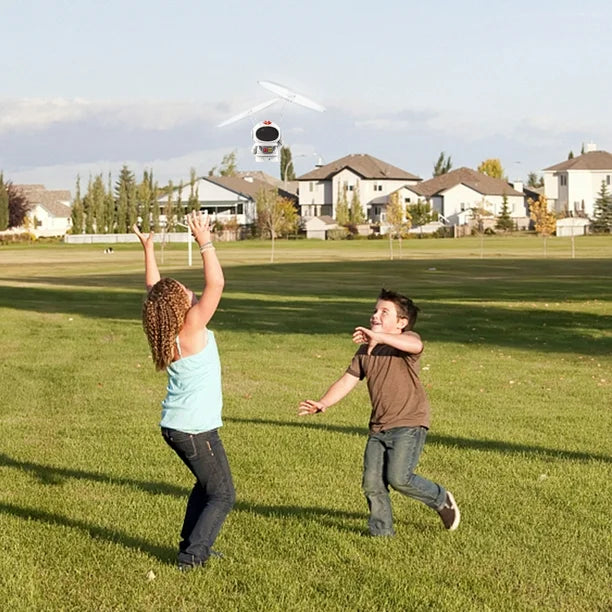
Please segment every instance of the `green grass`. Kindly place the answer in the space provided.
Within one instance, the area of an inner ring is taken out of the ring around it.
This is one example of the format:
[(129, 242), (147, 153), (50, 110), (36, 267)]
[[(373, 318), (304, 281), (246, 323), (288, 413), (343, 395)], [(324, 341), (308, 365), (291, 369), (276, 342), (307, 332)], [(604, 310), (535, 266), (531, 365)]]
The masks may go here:
[[(3, 401), (0, 407), (0, 600), (6, 610), (605, 610), (611, 609), (610, 420), (612, 368), (612, 237), (577, 238), (575, 260), (568, 239), (549, 239), (545, 259), (542, 241), (534, 237), (486, 238), (481, 259), (479, 239), (404, 241), (401, 260), (388, 261), (388, 242), (278, 241), (275, 264), (268, 264), (269, 242), (222, 244), (218, 250), (226, 271), (226, 293), (211, 326), (217, 333), (224, 374), (224, 439), (239, 499), (216, 544), (226, 558), (212, 560), (204, 570), (181, 576), (174, 567), (175, 549), (191, 478), (162, 440), (157, 426), (166, 377), (153, 371), (140, 323), (142, 255), (134, 245), (117, 245), (113, 256), (104, 255), (101, 247), (50, 245), (0, 247), (0, 332), (4, 357), (0, 362)], [(393, 493), (397, 537), (377, 541), (366, 536), (367, 509), (359, 486), (369, 407), (364, 385), (322, 417), (297, 419), (298, 400), (318, 396), (347, 367), (354, 350), (349, 336), (354, 325), (365, 323), (381, 285), (410, 294), (422, 309), (417, 328), (426, 342), (422, 377), (433, 405), (433, 424), (418, 471), (450, 488), (461, 506), (464, 519), (456, 533), (446, 533), (434, 511)], [(166, 247), (162, 271), (196, 288), (201, 281), (200, 267), (187, 268), (185, 246)]]

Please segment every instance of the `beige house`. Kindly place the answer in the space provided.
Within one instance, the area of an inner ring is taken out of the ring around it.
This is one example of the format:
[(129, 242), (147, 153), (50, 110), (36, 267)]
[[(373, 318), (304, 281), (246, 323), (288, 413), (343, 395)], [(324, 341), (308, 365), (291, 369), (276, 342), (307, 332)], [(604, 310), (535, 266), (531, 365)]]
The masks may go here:
[(318, 216), (328, 216), (335, 219), (339, 195), (345, 190), (348, 203), (352, 201), (353, 195), (357, 193), (366, 219), (377, 220), (386, 207), (388, 195), (404, 186), (420, 183), (421, 178), (367, 154), (353, 154), (341, 158), (298, 177), (299, 189), (299, 204), (302, 217), (306, 219)]
[(555, 212), (572, 216), (594, 218), (595, 202), (601, 189), (602, 181), (612, 193), (612, 154), (605, 151), (596, 151), (596, 145), (592, 144), (585, 145), (585, 153), (581, 155), (549, 167), (543, 170), (544, 184), (544, 192), (548, 201), (549, 208)]
[(23, 185), (15, 185), (16, 188), (21, 189), (31, 206), (28, 216), (31, 229), (36, 236), (64, 236), (71, 226), (71, 195), (69, 190), (47, 190), (42, 184), (27, 184)]
[(327, 240), (327, 231), (339, 228), (334, 219), (329, 216), (320, 216), (318, 217), (309, 217), (304, 223), (304, 228), (306, 232), (306, 237), (309, 238)]
[(472, 216), (471, 208), (483, 208), (491, 219), (491, 223), (501, 213), (505, 195), (509, 212), (518, 229), (526, 229), (529, 225), (529, 215), (524, 191), (521, 183), (514, 183), (514, 187), (502, 179), (496, 179), (466, 167), (461, 167), (413, 186), (409, 186), (404, 189), (414, 196), (430, 203), (446, 224), (461, 225), (469, 222)]

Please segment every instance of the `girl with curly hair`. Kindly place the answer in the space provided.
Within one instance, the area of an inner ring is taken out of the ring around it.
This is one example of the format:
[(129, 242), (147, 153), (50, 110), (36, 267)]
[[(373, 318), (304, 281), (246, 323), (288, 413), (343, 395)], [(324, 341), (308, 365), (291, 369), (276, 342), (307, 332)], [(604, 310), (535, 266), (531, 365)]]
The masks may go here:
[(150, 347), (156, 370), (166, 370), (168, 376), (167, 393), (162, 405), (161, 433), (165, 440), (197, 479), (189, 497), (182, 529), (178, 555), (179, 570), (187, 570), (204, 565), (211, 554), (211, 548), (235, 501), (235, 493), (228, 461), (217, 429), (222, 425), (221, 415), (222, 401), (220, 361), (214, 334), (207, 327), (218, 306), (224, 286), (224, 275), (211, 240), (210, 222), (208, 216), (194, 210), (187, 218), (189, 227), (200, 248), (203, 262), (204, 287), (201, 299), (197, 299), (193, 292), (172, 278), (161, 278), (154, 254), (154, 234), (143, 235), (135, 224), (133, 228), (143, 247), (145, 259), (145, 282), (148, 293), (143, 305), (143, 325)]

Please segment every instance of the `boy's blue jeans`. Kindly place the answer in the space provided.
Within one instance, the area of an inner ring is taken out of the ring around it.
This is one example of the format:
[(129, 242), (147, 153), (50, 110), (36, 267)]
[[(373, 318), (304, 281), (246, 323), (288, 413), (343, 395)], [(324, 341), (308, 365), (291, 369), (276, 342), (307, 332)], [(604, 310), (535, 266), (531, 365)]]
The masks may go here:
[(393, 519), (388, 486), (407, 496), (420, 501), (434, 509), (442, 508), (446, 498), (446, 490), (441, 486), (413, 473), (424, 445), (427, 432), (426, 427), (398, 427), (369, 435), (364, 455), (363, 488), (370, 511), (370, 516), (368, 524), (371, 535), (378, 536), (394, 536)]
[(227, 516), (235, 503), (235, 491), (226, 454), (217, 430), (209, 431), (197, 434), (191, 434), (172, 429), (162, 428), (162, 434), (165, 440), (187, 466), (196, 478), (196, 482), (189, 497), (182, 529), (178, 557), (178, 563), (196, 565), (205, 563), (209, 556), (211, 548)]

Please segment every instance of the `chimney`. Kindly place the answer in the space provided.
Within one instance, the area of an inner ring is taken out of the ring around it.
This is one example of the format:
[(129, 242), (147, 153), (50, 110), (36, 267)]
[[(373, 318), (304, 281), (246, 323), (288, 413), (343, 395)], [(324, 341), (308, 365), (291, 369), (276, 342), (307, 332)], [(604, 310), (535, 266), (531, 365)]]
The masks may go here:
[(587, 153), (592, 152), (597, 150), (597, 147), (595, 143), (591, 142), (584, 144), (584, 152)]
[(522, 193), (523, 191), (523, 181), (519, 180), (517, 180), (511, 183), (511, 184), (514, 190), (515, 190)]
[(247, 181), (245, 182), (253, 183), (254, 180), (252, 176), (248, 175), (247, 175), (243, 177), (243, 180)]

